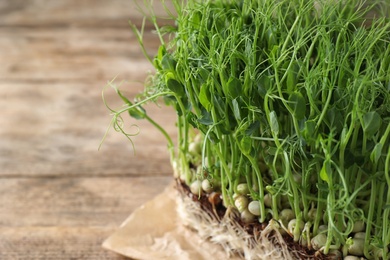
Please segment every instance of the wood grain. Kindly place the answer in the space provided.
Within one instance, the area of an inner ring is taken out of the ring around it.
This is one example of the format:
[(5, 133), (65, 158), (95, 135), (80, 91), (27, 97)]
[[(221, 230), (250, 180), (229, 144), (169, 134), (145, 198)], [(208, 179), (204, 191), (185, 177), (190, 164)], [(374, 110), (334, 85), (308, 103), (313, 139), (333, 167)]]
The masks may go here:
[(83, 177), (78, 178), (72, 177), (40, 178), (17, 178), (3, 179), (0, 185), (1, 189), (0, 210), (0, 226), (13, 227), (31, 226), (35, 227), (46, 226), (58, 226), (62, 227), (73, 226), (84, 227), (95, 226), (116, 228), (135, 209), (162, 191), (172, 180), (170, 176), (165, 177), (154, 176), (150, 177), (91, 177), (87, 178)]
[[(107, 103), (113, 108), (120, 108), (122, 103), (112, 88), (106, 88), (107, 83), (115, 78), (114, 84), (131, 98), (142, 90), (145, 77), (154, 70), (142, 53), (136, 38), (129, 27), (128, 20), (140, 27), (143, 16), (137, 9), (137, 4), (142, 4), (144, 0), (82, 0), (60, 0), (56, 1), (36, 0), (17, 0), (13, 1), (0, 1), (0, 130), (0, 259), (125, 259), (101, 248), (101, 244), (136, 208), (162, 191), (173, 179), (166, 142), (160, 133), (144, 120), (136, 121), (124, 115), (127, 131), (136, 130), (130, 126), (136, 123), (141, 133), (133, 138), (136, 155), (130, 142), (122, 135), (111, 130), (99, 152), (98, 147), (111, 120), (110, 111), (106, 108), (101, 95), (104, 88)], [(175, 114), (172, 109), (149, 104), (146, 108), (150, 116), (155, 118), (175, 140)], [(156, 53), (159, 43), (150, 23), (147, 23), (144, 37), (148, 55), (152, 56)], [(153, 7), (158, 16), (164, 16), (164, 10), (158, 0)]]
[[(109, 1), (103, 0), (85, 0), (81, 1), (75, 0), (62, 0), (58, 1), (36, 0), (15, 0), (11, 1), (0, 1), (0, 14), (3, 16), (0, 22), (0, 26), (16, 26), (31, 27), (35, 26), (46, 27), (58, 27), (62, 28), (72, 26), (109, 27), (116, 27), (120, 26), (127, 27), (129, 19), (136, 24), (141, 24), (144, 16), (142, 12), (149, 14), (148, 9), (144, 4), (144, 0), (113, 0)], [(153, 1), (153, 5), (152, 9), (158, 18), (166, 15), (162, 1)], [(169, 10), (173, 13), (173, 8), (168, 1), (165, 1)]]
[[(0, 62), (0, 80), (7, 82), (37, 82), (42, 83), (65, 82), (79, 82), (100, 83), (99, 86), (119, 75), (123, 79), (143, 82), (147, 74), (152, 68), (142, 53), (137, 40), (129, 27), (123, 28), (89, 28), (71, 27), (63, 29), (52, 27), (46, 28), (38, 27), (34, 28), (16, 27), (0, 28), (0, 43), (3, 49)], [(149, 30), (145, 35), (145, 44), (150, 56), (154, 55), (158, 46), (157, 37)]]
[[(72, 83), (66, 84), (57, 82), (52, 84), (22, 83), (13, 83), (11, 89), (9, 84), (0, 84), (0, 92), (3, 97), (0, 106), (2, 113), (0, 119), (0, 125), (7, 126), (0, 128), (0, 155), (1, 174), (9, 176), (44, 175), (63, 174), (74, 175), (127, 174), (171, 174), (166, 142), (162, 135), (147, 122), (143, 120), (134, 120), (124, 116), (127, 125), (138, 124), (140, 134), (134, 138), (134, 149), (129, 141), (123, 135), (111, 130), (99, 151), (99, 145), (111, 120), (108, 109), (104, 106), (101, 96), (102, 87), (94, 87), (84, 83)], [(160, 108), (153, 104), (146, 107), (150, 115), (163, 125), (171, 135), (175, 136), (174, 122), (176, 118), (169, 108)], [(119, 101), (114, 93), (107, 91), (107, 102), (115, 108), (120, 108)], [(126, 127), (128, 131), (139, 131), (135, 128)]]
[(134, 210), (142, 204), (156, 195), (172, 181), (171, 177), (164, 177), (88, 178), (58, 177), (56, 178), (19, 178), (3, 179), (0, 184), (0, 259), (122, 259), (122, 257), (102, 249), (101, 245), (102, 241), (115, 231), (124, 219)]
[[(118, 76), (114, 84), (118, 85), (124, 80), (128, 80), (121, 87), (129, 97), (133, 97), (143, 88), (142, 84), (152, 67), (141, 53), (137, 41), (129, 28), (87, 28), (71, 27), (66, 30), (40, 27), (32, 29), (10, 27), (0, 29), (0, 46), (7, 51), (1, 53), (0, 66), (0, 108), (2, 112), (0, 119), (0, 125), (8, 126), (0, 129), (0, 149), (2, 174), (11, 175), (39, 174), (44, 175), (57, 174), (141, 174), (156, 173), (156, 170), (165, 174), (170, 173), (166, 144), (159, 133), (145, 122), (128, 120), (127, 125), (138, 124), (141, 132), (138, 138), (133, 138), (138, 157), (134, 158), (132, 145), (121, 135), (109, 135), (101, 151), (97, 150), (111, 119), (109, 112), (102, 101), (101, 94), (107, 82)], [(150, 116), (157, 116), (159, 122), (174, 136), (174, 115), (170, 109), (151, 106)], [(119, 108), (121, 103), (112, 90), (105, 93), (110, 107)], [(156, 51), (158, 44), (152, 33), (147, 33), (145, 39), (150, 39), (148, 49), (152, 52)], [(149, 156), (154, 154), (154, 163), (150, 163)]]
[(127, 258), (101, 248), (100, 245), (103, 238), (109, 236), (113, 231), (111, 228), (97, 227), (30, 227), (14, 228), (0, 227), (1, 238), (0, 247), (0, 259), (24, 259), (28, 260), (41, 259), (89, 259), (93, 260), (98, 259), (110, 259), (123, 260)]

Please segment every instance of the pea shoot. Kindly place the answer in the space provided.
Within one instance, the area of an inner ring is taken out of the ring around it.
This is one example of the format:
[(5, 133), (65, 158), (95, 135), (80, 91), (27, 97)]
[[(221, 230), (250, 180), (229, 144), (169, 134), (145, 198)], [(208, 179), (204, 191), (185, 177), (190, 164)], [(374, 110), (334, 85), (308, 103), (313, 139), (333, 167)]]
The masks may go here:
[[(365, 257), (369, 259), (390, 259), (390, 23), (387, 13), (390, 5), (387, 1), (277, 0), (257, 0), (225, 1), (221, 0), (187, 1), (172, 0), (177, 15), (170, 16), (176, 26), (158, 27), (155, 15), (151, 19), (161, 40), (161, 45), (157, 55), (150, 59), (156, 70), (151, 82), (146, 86), (142, 101), (131, 102), (118, 91), (126, 105), (121, 111), (114, 111), (113, 126), (121, 131), (120, 115), (125, 112), (136, 118), (145, 118), (162, 131), (168, 142), (176, 177), (181, 180), (197, 195), (221, 193), (223, 206), (237, 208), (244, 222), (278, 223), (295, 242), (327, 254), (344, 254), (344, 257)], [(177, 113), (178, 140), (176, 148), (165, 131), (146, 114), (140, 105), (163, 97), (167, 105), (173, 106)], [(142, 29), (133, 28), (143, 48)]]

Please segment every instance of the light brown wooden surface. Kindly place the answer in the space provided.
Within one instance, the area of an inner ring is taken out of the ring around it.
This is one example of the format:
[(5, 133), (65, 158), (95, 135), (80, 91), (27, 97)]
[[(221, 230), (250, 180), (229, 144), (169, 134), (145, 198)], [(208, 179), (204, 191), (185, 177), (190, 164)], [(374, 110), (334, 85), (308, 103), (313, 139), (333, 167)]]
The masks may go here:
[[(101, 98), (101, 93), (107, 82), (117, 77), (115, 84), (125, 81), (120, 88), (131, 97), (137, 94), (142, 88), (142, 84), (152, 67), (143, 56), (133, 33), (128, 25), (129, 18), (136, 24), (141, 24), (142, 18), (133, 0), (58, 0), (54, 1), (36, 0), (0, 1), (0, 117), (0, 259), (123, 259), (123, 257), (101, 248), (102, 241), (116, 230), (133, 210), (162, 191), (171, 181), (172, 173), (165, 141), (162, 135), (146, 122), (127, 120), (126, 124), (138, 123), (141, 132), (134, 140), (136, 156), (129, 141), (122, 135), (111, 130), (99, 152), (99, 144), (111, 119), (110, 115)], [(175, 136), (175, 114), (171, 109), (148, 104), (148, 113), (164, 126), (171, 135)], [(150, 55), (155, 54), (159, 39), (148, 30), (144, 38)], [(113, 90), (108, 89), (105, 95), (111, 107), (117, 108), (122, 105)], [(162, 7), (156, 4), (155, 9), (162, 12)]]

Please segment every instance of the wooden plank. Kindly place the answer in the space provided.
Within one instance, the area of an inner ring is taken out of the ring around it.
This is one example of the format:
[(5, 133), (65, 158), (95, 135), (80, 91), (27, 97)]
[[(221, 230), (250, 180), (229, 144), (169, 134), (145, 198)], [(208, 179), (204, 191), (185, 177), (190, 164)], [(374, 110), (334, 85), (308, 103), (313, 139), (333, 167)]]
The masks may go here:
[(173, 181), (171, 177), (135, 178), (63, 178), (23, 178), (1, 179), (0, 188), (0, 259), (125, 259), (101, 248), (102, 242), (115, 231), (122, 222), (138, 207), (158, 194)]
[[(63, 27), (71, 25), (74, 26), (95, 26), (98, 24), (102, 27), (122, 26), (127, 27), (129, 18), (137, 23), (141, 22), (143, 15), (139, 10), (138, 6), (145, 10), (144, 0), (114, 0), (110, 1), (102, 0), (83, 0), (53, 1), (31, 0), (27, 1), (19, 0), (13, 1), (0, 1), (0, 13), (2, 17), (0, 21), (0, 26), (23, 26), (27, 27), (38, 26), (50, 26)], [(167, 16), (161, 1), (153, 1), (153, 9), (157, 16)], [(173, 10), (172, 6), (169, 1), (165, 1), (170, 10)]]
[(164, 190), (174, 179), (170, 176), (154, 176), (152, 177), (131, 177), (87, 178), (61, 177), (53, 178), (18, 178), (2, 179), (0, 183), (0, 227), (16, 228), (31, 227), (107, 227), (115, 229), (138, 207)]
[[(106, 82), (118, 75), (117, 85), (124, 79), (132, 82), (121, 86), (131, 98), (143, 88), (142, 84), (135, 82), (143, 82), (152, 67), (142, 55), (134, 36), (128, 28), (124, 29), (90, 28), (86, 29), (74, 28), (65, 31), (50, 27), (31, 30), (24, 28), (0, 28), (0, 48), (6, 51), (0, 53), (0, 96), (3, 101), (0, 105), (1, 112), (0, 119), (0, 162), (0, 174), (4, 176), (31, 176), (35, 174), (43, 176), (55, 174), (121, 174), (157, 173), (171, 174), (165, 139), (145, 121), (137, 121), (141, 130), (140, 136), (134, 139), (138, 157), (134, 157), (131, 145), (123, 135), (110, 133), (102, 151), (96, 152), (110, 119), (107, 115), (109, 111), (105, 108), (100, 96)], [(153, 106), (150, 115), (167, 128), (169, 133), (175, 136), (174, 122), (175, 114), (167, 108), (160, 110)], [(149, 39), (148, 49), (156, 51), (158, 45), (154, 37), (149, 32), (145, 37)], [(107, 98), (114, 107), (120, 107), (118, 100), (111, 102), (117, 95), (112, 91), (107, 93)], [(149, 161), (152, 154), (154, 161)]]
[(0, 227), (0, 259), (16, 259), (20, 260), (45, 259), (87, 259), (96, 260), (100, 259), (115, 260), (122, 260), (129, 259), (113, 252), (106, 250), (101, 247), (101, 243), (113, 232), (113, 228), (97, 227), (26, 227), (18, 228)]
[[(96, 151), (111, 118), (101, 99), (101, 92), (107, 81), (118, 75), (117, 83), (128, 79), (121, 87), (131, 98), (140, 91), (147, 72), (153, 69), (143, 56), (135, 37), (128, 25), (129, 18), (139, 26), (142, 21), (142, 14), (137, 11), (134, 3), (144, 1), (118, 0), (68, 0), (50, 1), (34, 0), (24, 1), (0, 1), (0, 82), (0, 259), (125, 259), (115, 254), (102, 249), (101, 244), (128, 216), (133, 210), (162, 191), (172, 180), (172, 173), (165, 141), (160, 133), (145, 121), (137, 121), (142, 133), (133, 139), (138, 154), (134, 157), (131, 145), (122, 134), (110, 132), (101, 150)], [(148, 113), (167, 129), (175, 139), (175, 113), (170, 109), (148, 105)], [(148, 26), (145, 41), (149, 55), (156, 53), (158, 42)], [(114, 91), (108, 91), (105, 96), (112, 107), (118, 108), (122, 105)], [(164, 12), (158, 2), (154, 7), (160, 14)], [(125, 117), (128, 128), (134, 121)]]
[[(153, 71), (153, 67), (144, 56), (137, 40), (130, 28), (90, 28), (86, 29), (74, 28), (63, 30), (52, 28), (47, 29), (43, 28), (31, 30), (27, 28), (0, 28), (0, 47), (2, 51), (0, 55), (0, 81), (7, 82), (43, 82), (64, 81), (68, 83), (84, 81), (96, 85), (101, 85), (118, 75), (124, 79), (144, 82), (146, 76), (149, 71)], [(149, 31), (145, 35), (145, 44), (151, 58), (157, 53), (158, 44), (157, 37)]]
[[(111, 120), (111, 117), (100, 96), (101, 89), (84, 84), (73, 84), (69, 86), (63, 82), (54, 84), (14, 84), (11, 89), (7, 84), (0, 84), (0, 98), (4, 101), (0, 102), (0, 126), (0, 176), (44, 176), (56, 174), (82, 175), (141, 174), (161, 174), (170, 175), (172, 171), (169, 162), (169, 155), (166, 141), (161, 133), (145, 120), (135, 120), (124, 116), (127, 125), (135, 124), (139, 126), (140, 134), (133, 138), (136, 151), (136, 156), (130, 143), (123, 134), (110, 131), (100, 151), (98, 149), (100, 143)], [(149, 104), (146, 108), (150, 116), (163, 126), (174, 139), (176, 135), (175, 123), (175, 113), (169, 108)], [(121, 103), (114, 91), (107, 91), (107, 100), (113, 108), (119, 108)], [(138, 129), (126, 127), (130, 131), (138, 131)], [(131, 89), (129, 85), (125, 84), (121, 87)], [(130, 96), (135, 92), (129, 91)]]

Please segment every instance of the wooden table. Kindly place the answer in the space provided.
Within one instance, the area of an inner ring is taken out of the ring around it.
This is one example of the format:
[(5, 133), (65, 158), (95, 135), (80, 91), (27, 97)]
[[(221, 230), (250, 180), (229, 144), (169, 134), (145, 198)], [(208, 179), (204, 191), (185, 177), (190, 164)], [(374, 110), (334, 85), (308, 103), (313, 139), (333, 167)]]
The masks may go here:
[[(152, 66), (146, 61), (128, 24), (129, 19), (140, 26), (142, 17), (137, 10), (133, 0), (66, 0), (44, 1), (40, 0), (18, 1), (0, 1), (0, 230), (0, 259), (125, 259), (119, 255), (101, 248), (102, 241), (115, 231), (133, 210), (159, 193), (170, 183), (172, 173), (165, 141), (162, 135), (146, 122), (126, 119), (127, 126), (138, 123), (141, 133), (133, 139), (136, 151), (135, 156), (130, 142), (121, 134), (110, 131), (101, 149), (97, 150), (112, 117), (102, 101), (101, 93), (107, 82), (117, 76), (114, 83), (118, 85), (122, 81), (121, 89), (131, 97), (142, 90), (144, 81)], [(148, 104), (148, 113), (164, 126), (171, 135), (175, 135), (175, 114), (171, 109)], [(148, 24), (145, 42), (151, 55), (157, 51), (158, 41)], [(105, 96), (111, 107), (119, 108), (122, 104), (112, 89), (107, 89)], [(156, 10), (163, 10), (158, 5)]]

